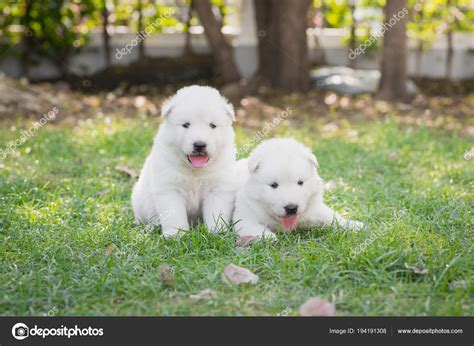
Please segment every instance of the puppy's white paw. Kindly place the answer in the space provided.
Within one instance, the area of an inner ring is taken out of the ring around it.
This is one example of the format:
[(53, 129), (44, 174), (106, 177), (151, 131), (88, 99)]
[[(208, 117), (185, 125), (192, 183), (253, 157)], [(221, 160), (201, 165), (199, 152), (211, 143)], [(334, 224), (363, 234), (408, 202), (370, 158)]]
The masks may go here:
[(165, 238), (169, 239), (170, 238), (178, 238), (182, 236), (185, 232), (185, 231), (179, 229), (173, 228), (166, 228), (168, 229), (163, 229), (162, 234)]
[(259, 239), (266, 239), (274, 241), (277, 240), (277, 234), (274, 233), (268, 230), (266, 230), (260, 233), (239, 233), (239, 239), (241, 239), (244, 241), (249, 242), (247, 243), (253, 242)]
[(347, 226), (347, 228), (353, 231), (358, 231), (364, 227), (364, 223), (357, 221), (348, 221)]
[(265, 230), (260, 236), (260, 238), (262, 238), (274, 241), (277, 240), (277, 234), (274, 233), (268, 230)]

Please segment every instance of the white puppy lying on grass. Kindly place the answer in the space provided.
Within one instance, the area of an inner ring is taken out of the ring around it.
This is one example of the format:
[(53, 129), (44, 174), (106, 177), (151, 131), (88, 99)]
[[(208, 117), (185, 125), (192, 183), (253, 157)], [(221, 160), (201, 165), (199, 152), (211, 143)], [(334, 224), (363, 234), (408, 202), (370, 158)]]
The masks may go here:
[(236, 166), (234, 136), (232, 123), (235, 119), (233, 107), (214, 88), (198, 86), (189, 86), (181, 89), (162, 105), (162, 114), (164, 119), (155, 138), (153, 147), (145, 163), (132, 194), (132, 204), (136, 219), (142, 223), (160, 225), (164, 236), (170, 237), (177, 234), (179, 230), (188, 230), (198, 219), (202, 219), (209, 230), (217, 230), (230, 221), (234, 205), (236, 186), (235, 172)]
[(240, 237), (250, 236), (258, 238), (263, 237), (275, 238), (279, 229), (286, 231), (296, 228), (308, 228), (318, 225), (331, 225), (335, 223), (348, 229), (357, 230), (363, 227), (363, 223), (345, 219), (323, 203), (323, 183), (317, 172), (318, 161), (309, 148), (292, 139), (270, 139), (260, 144), (246, 160), (248, 165), (248, 176), (244, 184), (237, 193), (236, 200), (236, 206), (233, 218), (237, 232)]

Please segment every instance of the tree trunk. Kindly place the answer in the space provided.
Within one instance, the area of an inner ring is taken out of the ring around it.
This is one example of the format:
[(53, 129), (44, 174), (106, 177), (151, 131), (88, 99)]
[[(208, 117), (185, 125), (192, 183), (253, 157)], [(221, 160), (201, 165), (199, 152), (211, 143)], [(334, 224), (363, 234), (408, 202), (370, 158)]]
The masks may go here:
[[(418, 77), (422, 77), (422, 57), (424, 45), (424, 43), (423, 39), (419, 38), (417, 44), (416, 56), (415, 73)], [(419, 18), (420, 26), (422, 25), (424, 18), (424, 0), (418, 0), (415, 9), (418, 5), (419, 7), (418, 14)]]
[(276, 25), (272, 25), (271, 17), (273, 12), (273, 7), (274, 5), (272, 0), (254, 0), (258, 42), (258, 75), (269, 82), (271, 82), (274, 77), (274, 72), (276, 69), (275, 62), (273, 59), (276, 52), (275, 46), (276, 42), (270, 42), (271, 39), (275, 40), (275, 33), (270, 31), (276, 29)]
[(105, 66), (106, 68), (110, 66), (111, 64), (111, 53), (110, 40), (110, 36), (108, 32), (108, 28), (109, 20), (108, 22), (109, 14), (109, 13), (107, 5), (107, 0), (103, 0), (102, 3), (102, 11), (101, 16), (102, 14), (103, 34), (103, 45), (105, 62)]
[(290, 91), (306, 91), (309, 87), (309, 66), (306, 31), (307, 27), (307, 14), (311, 0), (255, 0), (256, 20), (259, 43), (258, 47), (259, 53), (259, 64), (258, 75), (275, 87)]
[(192, 49), (191, 36), (190, 30), (192, 18), (193, 18), (193, 11), (194, 9), (193, 0), (190, 0), (188, 12), (188, 15), (186, 23), (185, 42), (184, 51), (184, 55), (189, 55), (193, 53)]
[(449, 81), (451, 78), (452, 65), (453, 51), (453, 32), (452, 27), (454, 23), (455, 18), (454, 17), (452, 21), (450, 20), (452, 15), (451, 12), (451, 0), (447, 0), (448, 13), (448, 17), (446, 21), (447, 28), (446, 35), (447, 41), (446, 64), (446, 77)]
[(71, 75), (69, 70), (70, 58), (71, 54), (69, 49), (66, 49), (61, 53), (59, 58), (60, 62), (58, 65), (60, 71), (61, 79), (65, 81), (70, 81), (70, 79)]
[(307, 20), (306, 16), (311, 2), (310, 0), (299, 0), (296, 2), (292, 0), (280, 0), (278, 4), (277, 18), (279, 26), (279, 48), (278, 60), (280, 72), (277, 75), (277, 82), (275, 86), (290, 91), (306, 91), (309, 87), (309, 65), (307, 45), (307, 36), (306, 32), (307, 26)]
[(322, 45), (319, 38), (321, 31), (319, 31), (319, 34), (315, 34), (314, 37), (314, 41), (316, 49), (316, 54), (314, 62), (316, 65), (321, 66), (326, 65), (326, 54), (325, 49)]
[[(349, 2), (349, 7), (351, 18), (350, 32), (349, 43), (349, 47), (351, 52), (354, 52), (356, 49), (356, 28), (355, 9), (355, 5), (354, 1), (348, 0)], [(354, 68), (355, 68), (355, 59), (349, 59), (349, 67)]]
[(31, 13), (32, 5), (31, 1), (27, 0), (26, 3), (25, 12), (23, 17), (21, 21), (24, 28), (24, 33), (22, 39), (22, 43), (21, 64), (23, 78), (24, 77), (28, 79), (30, 78), (31, 54), (32, 56), (33, 45), (32, 38), (33, 32), (30, 28), (31, 20)]
[(407, 99), (406, 80), (406, 59), (407, 55), (406, 38), (406, 25), (407, 17), (406, 13), (401, 16), (397, 13), (404, 13), (404, 9), (407, 13), (407, 0), (387, 0), (384, 11), (385, 13), (385, 25), (392, 24), (389, 22), (395, 18), (400, 18), (391, 27), (387, 27), (384, 37), (383, 43), (382, 62), (381, 70), (382, 75), (379, 87), (378, 97), (385, 100), (392, 101), (403, 101)]
[(317, 65), (322, 66), (327, 64), (326, 58), (326, 54), (324, 46), (322, 44), (320, 37), (322, 33), (322, 31), (325, 25), (324, 23), (325, 13), (325, 9), (324, 0), (321, 0), (320, 7), (317, 11), (318, 14), (319, 12), (320, 19), (319, 23), (316, 25), (315, 29), (317, 29), (317, 33), (314, 37), (318, 55), (317, 56), (315, 62)]
[(453, 33), (451, 28), (448, 28), (446, 35), (447, 35), (447, 41), (446, 70), (446, 77), (449, 81), (450, 80), (452, 75), (451, 70), (452, 72), (452, 66), (453, 48), (452, 37)]
[[(138, 18), (138, 33), (141, 33), (143, 30), (143, 4), (142, 0), (138, 0), (138, 5), (137, 10), (139, 15)], [(139, 50), (139, 60), (143, 60), (145, 57), (145, 51), (144, 40), (143, 37), (140, 41), (138, 46)]]
[[(56, 53), (56, 57), (59, 62), (58, 66), (60, 71), (61, 77), (61, 79), (66, 81), (70, 81), (70, 77), (71, 77), (69, 69), (70, 62), (72, 51), (72, 46), (66, 45)], [(58, 22), (58, 27), (59, 33), (63, 34), (67, 32), (68, 29), (64, 23), (60, 22), (59, 24)]]
[(423, 46), (423, 42), (420, 38), (418, 41), (416, 53), (416, 65), (415, 69), (416, 69), (415, 75), (416, 75), (419, 77), (423, 76), (422, 75), (422, 62)]
[(212, 51), (217, 68), (217, 70), (221, 77), (224, 83), (231, 83), (239, 80), (240, 76), (237, 68), (234, 62), (232, 46), (227, 42), (225, 37), (221, 30), (220, 22), (214, 16), (209, 0), (194, 0), (194, 7), (205, 30), (205, 33)]

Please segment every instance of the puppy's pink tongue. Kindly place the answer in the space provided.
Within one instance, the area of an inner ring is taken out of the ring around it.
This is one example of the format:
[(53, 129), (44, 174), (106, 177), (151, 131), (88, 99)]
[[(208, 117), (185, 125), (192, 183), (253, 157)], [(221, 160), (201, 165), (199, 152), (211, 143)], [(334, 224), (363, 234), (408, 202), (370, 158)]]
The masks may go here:
[(193, 167), (197, 168), (201, 168), (205, 166), (208, 160), (208, 156), (190, 155), (189, 154), (188, 158)]
[(292, 216), (281, 217), (280, 219), (283, 226), (287, 229), (291, 229), (296, 225), (298, 217), (298, 215), (290, 215)]

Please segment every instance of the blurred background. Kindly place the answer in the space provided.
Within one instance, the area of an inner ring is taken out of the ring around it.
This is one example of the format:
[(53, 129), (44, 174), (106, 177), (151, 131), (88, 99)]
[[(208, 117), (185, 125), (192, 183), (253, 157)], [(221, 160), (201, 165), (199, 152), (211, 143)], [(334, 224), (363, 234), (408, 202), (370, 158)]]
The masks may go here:
[[(64, 0), (1, 0), (0, 5), (0, 70), (6, 76), (31, 82), (60, 82), (60, 86), (92, 92), (129, 88), (135, 85), (161, 86), (202, 81), (220, 86), (241, 81), (238, 88), (230, 89), (231, 96), (254, 92), (261, 84), (291, 92), (319, 88), (350, 95), (378, 92), (383, 99), (406, 100), (420, 89), (427, 93), (464, 93), (472, 90), (474, 75), (474, 1), (470, 0), (378, 0), (299, 0), (295, 1), (249, 0), (105, 0), (70, 1)], [(394, 15), (397, 23), (381, 33), (384, 23), (389, 24)], [(381, 72), (385, 74), (385, 86), (380, 82)], [(383, 71), (384, 52), (389, 55)], [(389, 48), (381, 50), (385, 43)]]

